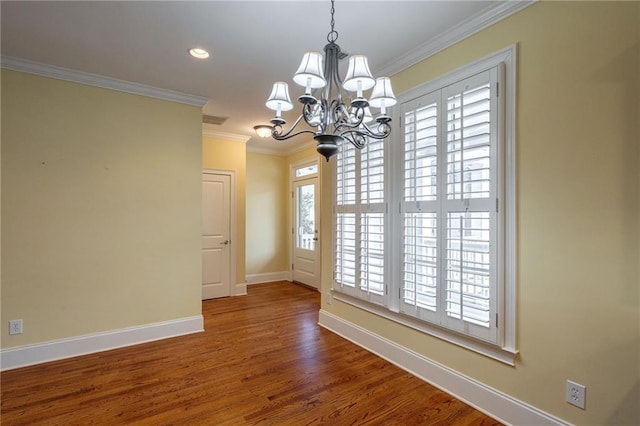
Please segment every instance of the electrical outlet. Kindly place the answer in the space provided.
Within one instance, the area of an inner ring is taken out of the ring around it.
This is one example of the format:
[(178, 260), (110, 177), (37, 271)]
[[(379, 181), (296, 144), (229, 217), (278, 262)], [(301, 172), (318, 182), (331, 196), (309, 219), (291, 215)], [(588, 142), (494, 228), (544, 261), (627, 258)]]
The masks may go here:
[(332, 303), (332, 294), (330, 293), (326, 293), (325, 296), (325, 300), (326, 304), (331, 305)]
[(571, 381), (567, 379), (566, 390), (566, 401), (571, 404), (583, 409), (585, 409), (585, 399), (586, 387)]
[(23, 324), (22, 319), (18, 319), (16, 320), (10, 320), (9, 323), (9, 334), (11, 335), (22, 334), (23, 330)]

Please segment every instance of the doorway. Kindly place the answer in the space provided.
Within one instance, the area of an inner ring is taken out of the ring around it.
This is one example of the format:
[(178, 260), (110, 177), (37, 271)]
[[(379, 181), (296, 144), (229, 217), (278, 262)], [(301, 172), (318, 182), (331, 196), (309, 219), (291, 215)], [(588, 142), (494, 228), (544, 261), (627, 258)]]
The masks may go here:
[(234, 177), (232, 172), (222, 172), (211, 170), (204, 170), (202, 174), (202, 300), (207, 299), (232, 296), (231, 286), (235, 265), (232, 247), (234, 243), (232, 238), (233, 234), (232, 224), (234, 215), (233, 208), (233, 195)]
[(292, 249), (292, 280), (319, 289), (320, 285), (320, 252), (319, 189), (318, 164), (316, 160), (292, 166)]

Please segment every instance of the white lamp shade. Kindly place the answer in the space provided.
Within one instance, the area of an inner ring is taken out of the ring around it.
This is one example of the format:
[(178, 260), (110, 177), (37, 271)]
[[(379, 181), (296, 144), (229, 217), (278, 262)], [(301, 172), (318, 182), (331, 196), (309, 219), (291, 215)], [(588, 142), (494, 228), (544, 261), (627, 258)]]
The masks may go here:
[(296, 73), (293, 78), (294, 82), (303, 87), (308, 87), (311, 89), (321, 88), (326, 85), (326, 81), (323, 75), (323, 57), (320, 53), (311, 51), (313, 52), (306, 52), (303, 57), (302, 61)]
[[(344, 90), (355, 92), (359, 89), (363, 91), (374, 87), (375, 82), (368, 65), (367, 57), (363, 55), (354, 55), (349, 58), (349, 63), (348, 70), (343, 83)], [(358, 83), (360, 83), (360, 87), (358, 87)]]
[(276, 111), (288, 111), (294, 108), (289, 95), (288, 84), (285, 82), (276, 82), (273, 86), (272, 92), (266, 102), (266, 106), (270, 109)]
[(365, 114), (363, 121), (365, 123), (369, 123), (373, 121), (374, 119), (369, 107), (364, 108)]
[(397, 101), (393, 92), (390, 79), (387, 77), (381, 77), (376, 79), (376, 83), (373, 89), (369, 103), (371, 106), (379, 108), (383, 106), (388, 107), (395, 105)]

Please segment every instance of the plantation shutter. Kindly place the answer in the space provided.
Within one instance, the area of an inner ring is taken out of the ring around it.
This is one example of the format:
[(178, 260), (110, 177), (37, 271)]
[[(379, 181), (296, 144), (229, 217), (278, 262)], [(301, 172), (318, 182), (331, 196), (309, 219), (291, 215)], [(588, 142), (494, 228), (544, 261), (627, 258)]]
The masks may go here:
[(496, 266), (497, 220), (497, 75), (497, 68), (479, 74), (442, 89), (442, 99), (446, 112), (443, 117), (446, 136), (442, 147), (445, 152), (445, 163), (442, 168), (445, 175), (443, 193), (441, 200), (442, 212), (441, 232), (443, 244), (441, 248), (443, 267), (443, 314), (440, 322), (449, 328), (486, 340), (495, 341), (497, 336), (495, 323), (497, 282)]
[(403, 165), (404, 175), (404, 187), (401, 205), (402, 233), (400, 311), (410, 315), (436, 322), (438, 307), (438, 242), (437, 238), (438, 206), (438, 107), (439, 93), (426, 95), (404, 105), (402, 112), (404, 121)]
[(343, 143), (336, 161), (336, 203), (335, 256), (334, 285), (347, 294), (384, 305), (385, 285), (385, 233), (386, 211), (384, 180), (384, 156), (385, 146), (383, 140), (370, 139), (362, 150), (357, 150), (348, 142)]
[(399, 95), (393, 114), (394, 129), (391, 141), (368, 140), (361, 151), (344, 142), (336, 158), (336, 194), (334, 210), (334, 277), (333, 290), (354, 306), (498, 359), (510, 359), (515, 349), (516, 206), (515, 187), (515, 46), (453, 71)]
[(497, 67), (403, 104), (401, 112), (403, 120), (402, 168), (403, 176), (400, 209), (401, 219), (400, 312), (488, 341), (495, 341), (497, 336), (495, 322), (497, 291), (496, 261), (497, 221)]
[(356, 175), (357, 171), (356, 162), (356, 150), (351, 144), (343, 144), (336, 160), (336, 199), (335, 262), (334, 279), (342, 288), (347, 287), (355, 289), (356, 281), (357, 242), (356, 237), (357, 233), (356, 222), (356, 188), (357, 182)]
[(366, 293), (369, 299), (381, 302), (385, 291), (384, 271), (385, 257), (384, 242), (385, 220), (384, 167), (384, 140), (374, 139), (368, 139), (366, 146), (360, 151), (361, 181), (360, 187), (361, 191), (360, 239), (361, 243), (360, 284), (361, 291)]

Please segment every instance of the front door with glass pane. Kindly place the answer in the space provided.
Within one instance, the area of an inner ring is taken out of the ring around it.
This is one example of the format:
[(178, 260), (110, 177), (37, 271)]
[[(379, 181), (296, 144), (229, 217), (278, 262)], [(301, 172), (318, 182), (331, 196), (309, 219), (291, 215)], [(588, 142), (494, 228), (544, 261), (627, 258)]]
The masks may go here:
[(318, 177), (293, 181), (293, 205), (294, 209), (293, 238), (293, 264), (292, 277), (294, 281), (318, 288), (320, 283), (319, 238), (319, 210)]

